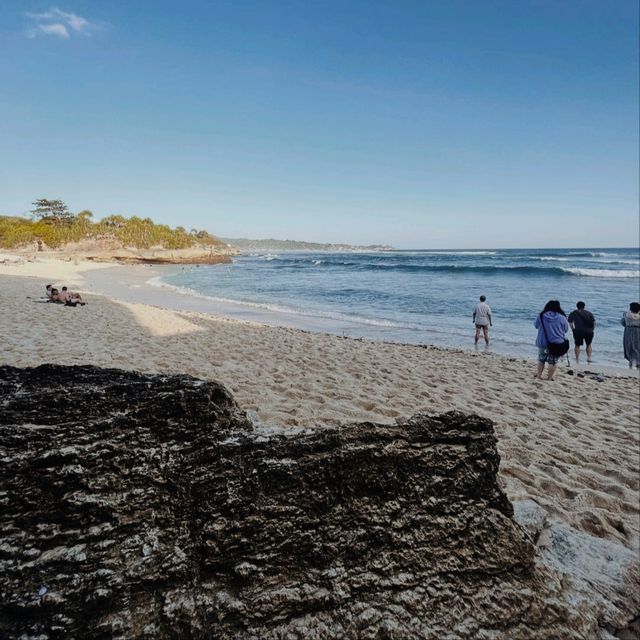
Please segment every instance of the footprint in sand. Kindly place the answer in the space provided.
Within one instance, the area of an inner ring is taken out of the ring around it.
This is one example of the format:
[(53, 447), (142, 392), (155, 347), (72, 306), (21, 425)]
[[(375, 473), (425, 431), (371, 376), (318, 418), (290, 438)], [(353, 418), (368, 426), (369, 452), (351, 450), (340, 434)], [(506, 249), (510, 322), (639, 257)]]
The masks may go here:
[(602, 492), (608, 495), (610, 495), (620, 499), (625, 499), (626, 492), (618, 485), (609, 484), (602, 487)]
[(544, 480), (539, 483), (540, 488), (549, 495), (558, 495), (566, 499), (572, 500), (576, 498), (577, 492), (570, 489), (562, 485), (552, 482)]
[(628, 487), (634, 491), (637, 491), (639, 487), (639, 483), (636, 475), (627, 476), (620, 472), (616, 470), (607, 469), (603, 472), (606, 477), (611, 478), (617, 481), (624, 486)]

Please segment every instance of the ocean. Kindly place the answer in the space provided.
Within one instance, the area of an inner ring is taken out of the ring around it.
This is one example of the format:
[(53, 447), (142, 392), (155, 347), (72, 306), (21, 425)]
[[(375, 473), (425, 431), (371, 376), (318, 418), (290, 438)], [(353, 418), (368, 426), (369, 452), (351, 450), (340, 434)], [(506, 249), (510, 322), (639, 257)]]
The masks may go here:
[(300, 252), (264, 253), (234, 258), (232, 265), (192, 266), (168, 271), (151, 283), (173, 289), (176, 293), (203, 298), (217, 304), (226, 315), (355, 337), (415, 344), (427, 344), (473, 350), (474, 327), (471, 318), (472, 310), (480, 295), (485, 295), (492, 309), (494, 322), (489, 349), (500, 354), (532, 358), (536, 354), (534, 320), (548, 299), (559, 299), (567, 315), (574, 308), (576, 301), (583, 300), (597, 320), (593, 359), (603, 365), (626, 366), (622, 353), (622, 328), (620, 318), (631, 302), (640, 299), (640, 257), (638, 249), (594, 249), (441, 251), (416, 250), (368, 253), (336, 252)]

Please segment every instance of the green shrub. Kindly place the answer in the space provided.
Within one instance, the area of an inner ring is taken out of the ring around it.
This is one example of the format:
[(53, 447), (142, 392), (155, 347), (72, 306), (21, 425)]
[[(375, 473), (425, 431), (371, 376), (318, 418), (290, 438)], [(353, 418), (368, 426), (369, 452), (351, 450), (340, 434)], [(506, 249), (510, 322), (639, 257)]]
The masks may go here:
[(128, 218), (118, 215), (109, 216), (98, 222), (91, 221), (93, 214), (86, 210), (68, 219), (60, 220), (45, 218), (35, 221), (26, 218), (6, 216), (0, 216), (0, 247), (10, 249), (42, 240), (48, 247), (57, 248), (69, 243), (111, 234), (125, 246), (136, 248), (148, 248), (155, 246), (171, 249), (181, 249), (195, 246), (223, 244), (220, 240), (205, 231), (192, 230), (189, 234), (183, 227), (172, 228), (163, 224), (156, 224), (149, 218), (142, 219), (136, 216)]

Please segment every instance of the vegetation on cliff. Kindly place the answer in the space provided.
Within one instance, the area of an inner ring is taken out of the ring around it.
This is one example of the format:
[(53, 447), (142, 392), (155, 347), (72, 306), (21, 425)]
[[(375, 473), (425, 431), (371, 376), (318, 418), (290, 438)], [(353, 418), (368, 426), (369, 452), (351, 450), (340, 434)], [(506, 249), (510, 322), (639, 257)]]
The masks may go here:
[(100, 239), (109, 238), (121, 243), (123, 246), (144, 249), (152, 247), (161, 247), (167, 249), (184, 249), (199, 246), (224, 245), (222, 241), (203, 230), (192, 229), (188, 231), (180, 226), (172, 228), (167, 225), (154, 223), (151, 219), (134, 216), (129, 218), (119, 215), (112, 215), (94, 223), (92, 211), (85, 210), (76, 214), (70, 213), (62, 201), (40, 199), (34, 202), (33, 219), (15, 216), (0, 216), (0, 248), (8, 249), (22, 247), (40, 241), (49, 248), (58, 248), (70, 243), (90, 239)]

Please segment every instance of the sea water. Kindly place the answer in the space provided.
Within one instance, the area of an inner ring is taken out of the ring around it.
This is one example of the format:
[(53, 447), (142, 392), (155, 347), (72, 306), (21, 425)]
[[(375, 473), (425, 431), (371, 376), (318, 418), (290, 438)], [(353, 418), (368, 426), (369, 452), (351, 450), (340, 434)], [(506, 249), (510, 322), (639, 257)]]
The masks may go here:
[(631, 302), (640, 299), (640, 257), (638, 249), (541, 249), (532, 250), (435, 251), (420, 250), (366, 253), (288, 252), (237, 257), (231, 265), (191, 266), (164, 275), (153, 283), (171, 288), (178, 294), (203, 297), (223, 305), (225, 314), (258, 320), (265, 318), (290, 326), (379, 340), (474, 349), (472, 311), (480, 295), (485, 295), (493, 313), (490, 350), (514, 356), (535, 357), (534, 319), (549, 299), (559, 299), (567, 315), (581, 299), (597, 319), (593, 359), (602, 364), (623, 365), (621, 316)]

